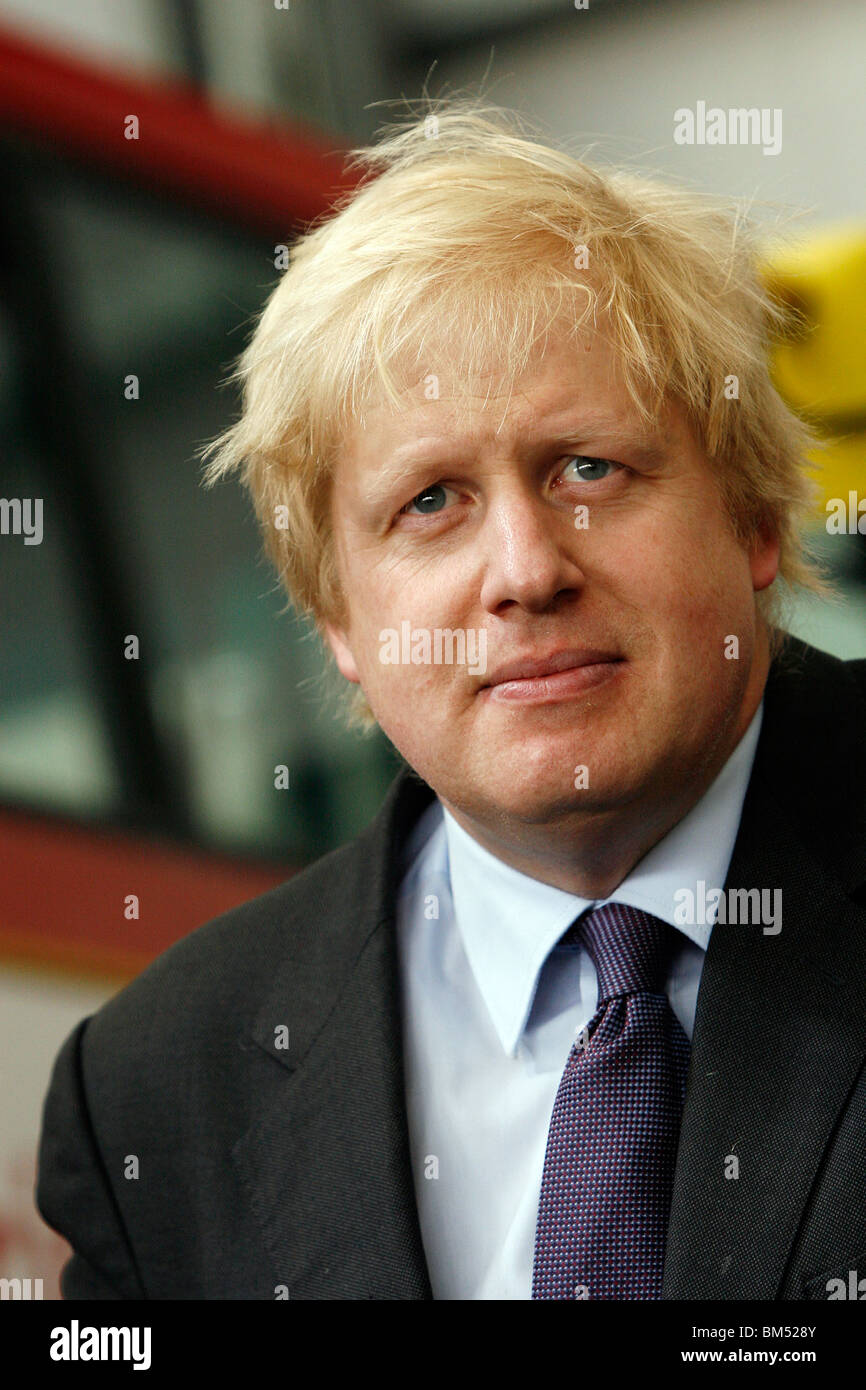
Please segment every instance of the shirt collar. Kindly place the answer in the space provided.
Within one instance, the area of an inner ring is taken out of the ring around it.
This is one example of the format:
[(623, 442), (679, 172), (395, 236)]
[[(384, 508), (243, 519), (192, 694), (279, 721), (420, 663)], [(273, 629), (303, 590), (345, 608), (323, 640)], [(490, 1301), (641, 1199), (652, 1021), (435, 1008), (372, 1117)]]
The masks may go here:
[[(587, 900), (521, 873), (485, 849), (443, 807), (450, 882), (456, 923), (472, 970), (503, 1047), (507, 1054), (514, 1055), (531, 1009), (540, 973), (549, 953), (572, 922), (589, 907), (600, 906), (602, 900)], [(676, 896), (683, 888), (703, 880), (707, 886), (723, 888), (734, 845), (763, 718), (763, 700), (745, 733), (710, 787), (696, 805), (646, 854), (608, 898), (651, 912), (677, 929), (705, 951), (712, 927), (708, 923), (684, 924), (675, 921)]]

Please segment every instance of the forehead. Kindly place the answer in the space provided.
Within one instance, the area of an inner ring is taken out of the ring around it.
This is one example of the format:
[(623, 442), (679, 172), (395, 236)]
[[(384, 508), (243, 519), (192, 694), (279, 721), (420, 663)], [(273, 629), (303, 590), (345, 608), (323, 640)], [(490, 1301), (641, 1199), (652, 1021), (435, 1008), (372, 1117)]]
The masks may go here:
[(366, 402), (344, 437), (339, 457), (356, 461), (398, 459), (404, 449), (416, 450), (423, 440), (448, 445), (512, 449), (541, 434), (585, 432), (587, 438), (603, 434), (613, 442), (619, 435), (637, 440), (660, 432), (644, 422), (625, 384), (616, 347), (606, 335), (594, 330), (583, 330), (576, 337), (552, 336), (534, 350), (525, 371), (513, 382), (498, 368), (492, 353), (489, 373), (464, 380), (450, 365), (447, 343), (430, 352), (426, 364), (401, 372), (397, 402), (386, 396), (383, 389)]

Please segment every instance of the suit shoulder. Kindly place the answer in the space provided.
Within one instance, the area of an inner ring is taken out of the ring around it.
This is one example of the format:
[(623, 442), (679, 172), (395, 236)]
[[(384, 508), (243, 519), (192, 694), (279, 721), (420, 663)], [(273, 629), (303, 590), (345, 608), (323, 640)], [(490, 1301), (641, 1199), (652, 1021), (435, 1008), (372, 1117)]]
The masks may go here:
[(783, 647), (772, 663), (770, 685), (782, 682), (789, 691), (810, 687), (813, 694), (847, 688), (850, 693), (853, 684), (858, 698), (866, 696), (866, 657), (843, 658), (813, 646), (787, 632)]
[(366, 857), (361, 837), (317, 860), (281, 884), (233, 908), (193, 930), (165, 950), (88, 1020), (87, 1052), (109, 1058), (129, 1048), (131, 1040), (146, 1041), (148, 1052), (169, 1046), (176, 1057), (183, 1042), (201, 1044), (207, 1035), (212, 1042), (249, 1015), (250, 1010), (271, 984), (275, 971), (297, 962), (300, 976), (309, 977), (308, 957), (326, 956), (345, 928), (347, 905), (357, 900), (354, 889), (363, 875)]
[(859, 658), (850, 660), (845, 663), (847, 669), (857, 682), (860, 688), (861, 693), (866, 698), (866, 658)]

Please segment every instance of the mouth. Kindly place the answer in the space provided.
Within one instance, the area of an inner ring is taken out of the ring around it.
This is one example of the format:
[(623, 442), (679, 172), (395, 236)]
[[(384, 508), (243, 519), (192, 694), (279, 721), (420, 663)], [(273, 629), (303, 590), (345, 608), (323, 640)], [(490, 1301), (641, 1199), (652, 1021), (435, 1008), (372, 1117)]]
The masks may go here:
[(535, 704), (548, 703), (575, 697), (608, 681), (619, 673), (625, 665), (625, 659), (617, 653), (593, 649), (570, 649), (539, 658), (529, 657), (506, 663), (495, 669), (477, 692), (482, 698), (498, 702)]

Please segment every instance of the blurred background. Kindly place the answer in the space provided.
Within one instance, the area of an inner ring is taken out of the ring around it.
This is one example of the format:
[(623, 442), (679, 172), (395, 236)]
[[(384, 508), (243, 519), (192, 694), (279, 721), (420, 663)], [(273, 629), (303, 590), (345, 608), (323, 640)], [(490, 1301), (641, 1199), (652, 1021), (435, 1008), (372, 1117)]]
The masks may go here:
[[(307, 625), (285, 608), (260, 552), (249, 502), (235, 483), (203, 492), (195, 451), (235, 416), (236, 395), (219, 387), (277, 277), (277, 253), (347, 185), (340, 152), (373, 136), (393, 99), (468, 87), (523, 112), (571, 149), (755, 201), (753, 214), (767, 223), (766, 279), (805, 315), (806, 331), (773, 349), (778, 388), (829, 440), (810, 534), (839, 591), (835, 602), (796, 601), (791, 628), (838, 656), (866, 656), (866, 96), (866, 15), (861, 0), (792, 6), (785, 0), (588, 0), (378, 0), (0, 0), (0, 434), (3, 499), (43, 499), (42, 542), (26, 544), (27, 511), (5, 506), (0, 558), (0, 1277), (40, 1280), (42, 1297), (57, 1297), (57, 1272), (67, 1252), (33, 1210), (34, 1149), (52, 1060), (69, 1030), (179, 935), (274, 883), (363, 828), (400, 763), (383, 736), (346, 733), (322, 684), (324, 661)], [(782, 149), (675, 143), (674, 111), (698, 104), (781, 111)], [(771, 226), (779, 210), (797, 214), (797, 244), (779, 250)]]

